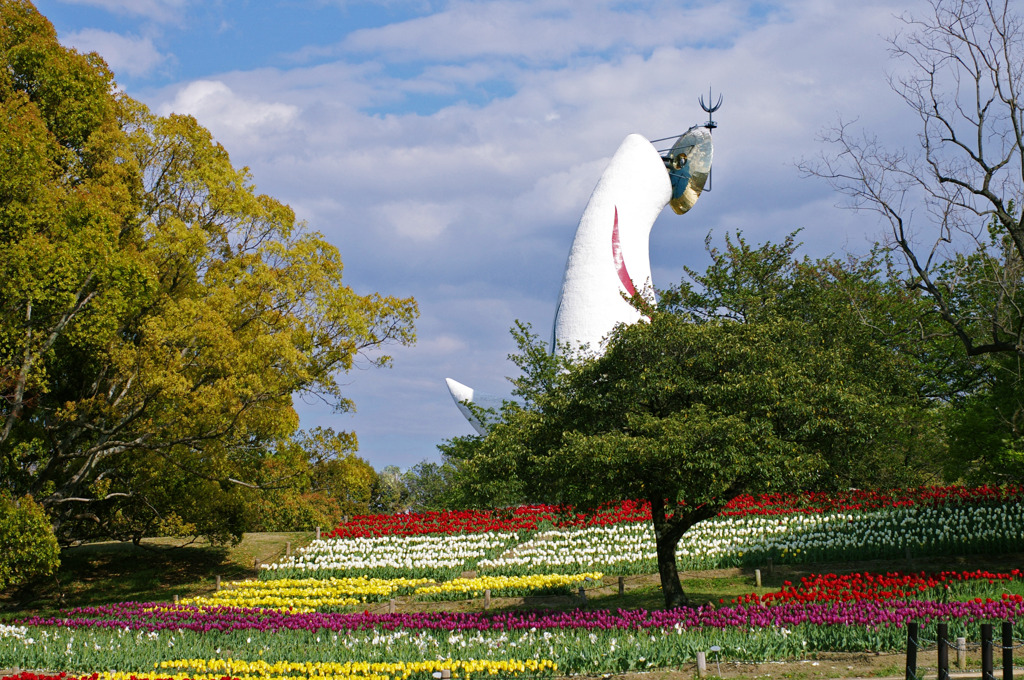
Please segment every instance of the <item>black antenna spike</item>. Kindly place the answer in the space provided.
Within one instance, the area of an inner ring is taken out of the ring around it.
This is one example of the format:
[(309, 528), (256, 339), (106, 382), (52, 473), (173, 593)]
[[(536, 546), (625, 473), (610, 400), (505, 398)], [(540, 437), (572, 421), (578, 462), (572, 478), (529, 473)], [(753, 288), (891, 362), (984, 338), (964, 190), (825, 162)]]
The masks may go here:
[(713, 106), (709, 106), (709, 102), (713, 101), (711, 88), (709, 85), (709, 92), (708, 103), (705, 103), (702, 94), (699, 98), (699, 102), (702, 109), (710, 115), (705, 126), (706, 128), (713, 129), (717, 127), (717, 123), (713, 121), (712, 114), (720, 108), (723, 102), (723, 97), (721, 93), (717, 101)]

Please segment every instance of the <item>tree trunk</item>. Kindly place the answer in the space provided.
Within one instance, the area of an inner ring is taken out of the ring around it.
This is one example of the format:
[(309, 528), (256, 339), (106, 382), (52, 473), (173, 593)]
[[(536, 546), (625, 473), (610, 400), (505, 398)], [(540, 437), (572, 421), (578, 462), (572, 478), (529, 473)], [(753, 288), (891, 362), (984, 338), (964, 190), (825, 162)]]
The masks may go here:
[(687, 527), (676, 522), (672, 522), (666, 519), (664, 499), (659, 498), (650, 498), (656, 543), (657, 560), (666, 609), (670, 609), (689, 605), (689, 600), (682, 588), (678, 573), (676, 562), (676, 545)]

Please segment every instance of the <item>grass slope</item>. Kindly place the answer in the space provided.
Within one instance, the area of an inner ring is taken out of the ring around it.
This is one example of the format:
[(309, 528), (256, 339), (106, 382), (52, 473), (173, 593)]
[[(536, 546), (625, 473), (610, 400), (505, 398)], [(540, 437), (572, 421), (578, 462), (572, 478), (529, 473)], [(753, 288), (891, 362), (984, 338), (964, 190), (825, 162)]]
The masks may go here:
[(292, 551), (314, 539), (312, 532), (246, 534), (237, 546), (213, 546), (204, 541), (188, 542), (175, 539), (144, 539), (138, 547), (131, 543), (109, 542), (83, 545), (62, 551), (60, 568), (55, 577), (37, 580), (24, 587), (0, 593), (0, 620), (8, 620), (29, 614), (54, 614), (61, 608), (97, 605), (128, 601), (172, 601), (175, 595), (182, 597), (213, 590), (217, 575), (225, 581), (255, 577), (255, 561), (269, 562), (283, 555), (290, 542)]

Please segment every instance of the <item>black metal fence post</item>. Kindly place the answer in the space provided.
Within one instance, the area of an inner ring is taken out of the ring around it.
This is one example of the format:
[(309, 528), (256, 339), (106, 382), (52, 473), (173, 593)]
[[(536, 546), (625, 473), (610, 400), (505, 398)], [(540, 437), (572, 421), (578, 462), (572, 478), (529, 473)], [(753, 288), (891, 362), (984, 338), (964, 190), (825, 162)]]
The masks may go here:
[(1013, 624), (1007, 620), (1002, 623), (1002, 646), (1003, 676), (1004, 680), (1013, 680)]
[(981, 625), (982, 672), (982, 680), (994, 680), (993, 653), (993, 626), (990, 622)]
[(907, 643), (906, 666), (906, 680), (916, 680), (917, 664), (917, 653), (919, 626), (918, 622), (909, 622), (907, 625)]
[(944, 622), (937, 624), (938, 680), (949, 680), (948, 628), (948, 624)]

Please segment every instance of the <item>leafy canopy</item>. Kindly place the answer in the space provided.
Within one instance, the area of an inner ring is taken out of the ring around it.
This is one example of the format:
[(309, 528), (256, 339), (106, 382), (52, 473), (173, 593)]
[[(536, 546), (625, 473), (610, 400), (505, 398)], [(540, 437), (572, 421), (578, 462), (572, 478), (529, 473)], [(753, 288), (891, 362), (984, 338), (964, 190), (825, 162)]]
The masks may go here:
[(249, 494), (264, 485), (268, 460), (298, 429), (293, 400), (299, 393), (326, 400), (342, 411), (351, 407), (337, 378), (371, 349), (377, 357), (370, 364), (387, 365), (390, 359), (377, 351), (388, 343), (412, 343), (416, 305), (413, 299), (355, 292), (343, 282), (339, 250), (297, 221), (290, 207), (257, 192), (247, 169), (233, 167), (226, 150), (191, 116), (155, 116), (142, 105), (118, 93), (111, 74), (97, 55), (82, 55), (59, 45), (52, 27), (27, 1), (0, 0), (0, 275), (6, 283), (0, 315), (0, 478), (15, 495), (29, 494), (45, 507), (62, 542), (105, 536), (131, 537), (177, 528), (226, 539), (244, 531)]

